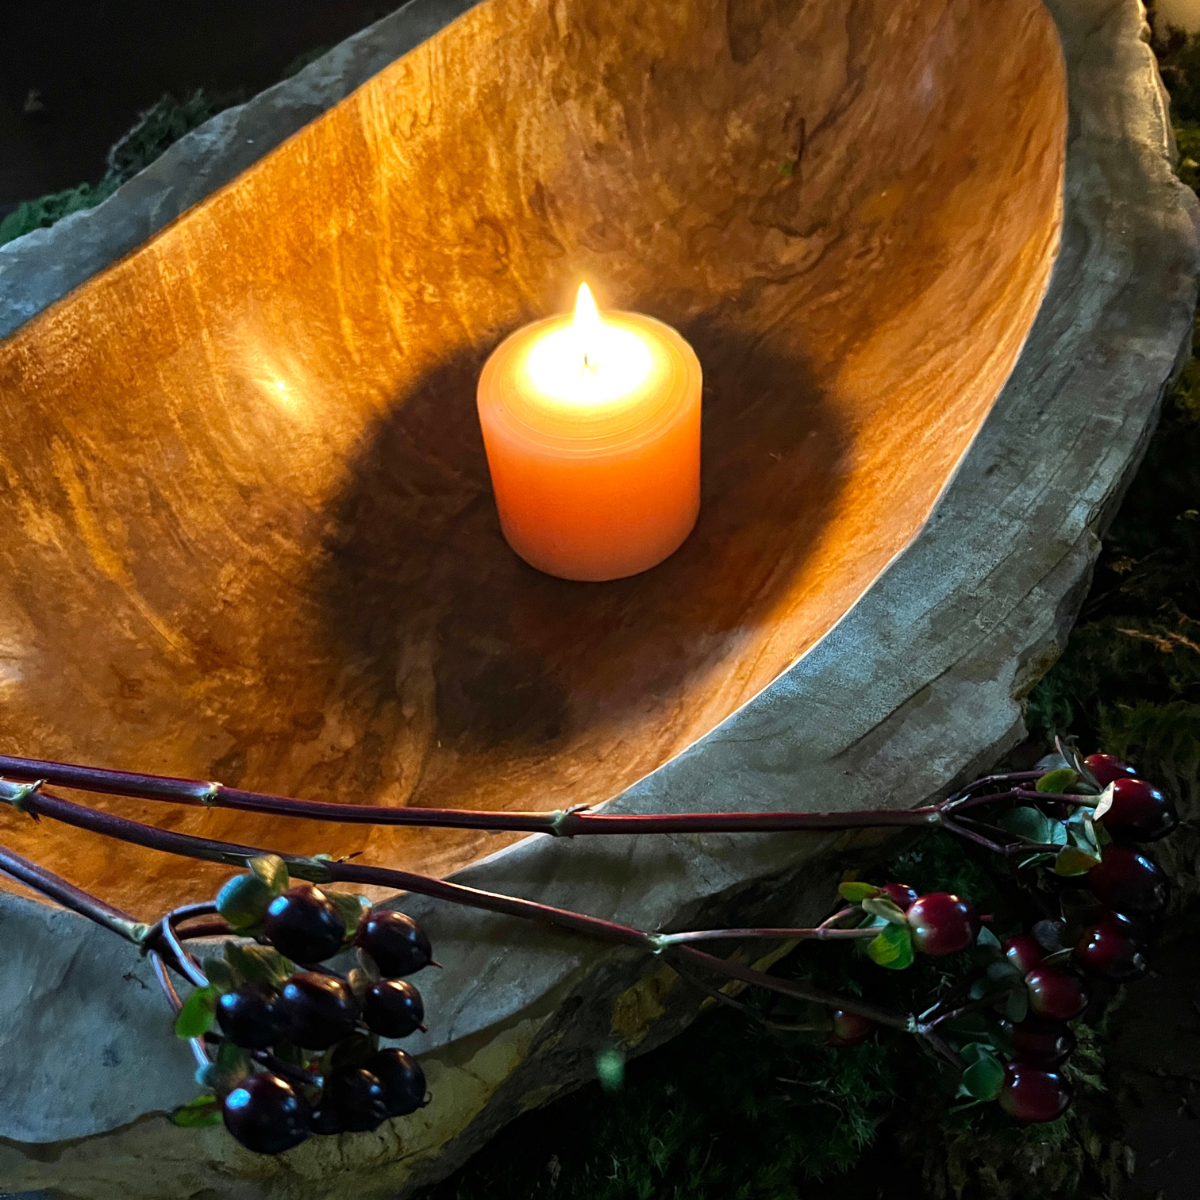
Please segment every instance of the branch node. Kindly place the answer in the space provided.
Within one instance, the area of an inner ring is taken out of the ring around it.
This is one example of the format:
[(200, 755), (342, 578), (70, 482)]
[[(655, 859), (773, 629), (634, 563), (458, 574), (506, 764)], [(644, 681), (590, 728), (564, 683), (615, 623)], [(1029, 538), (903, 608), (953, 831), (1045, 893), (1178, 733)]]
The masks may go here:
[(38, 820), (38, 814), (30, 811), (28, 807), (28, 800), (36, 794), (47, 781), (46, 779), (40, 779), (31, 783), (15, 784), (5, 781), (6, 788), (11, 788), (11, 792), (1, 798), (7, 801), (16, 812), (31, 816), (34, 820)]
[(552, 815), (550, 835), (556, 837), (565, 837), (570, 838), (575, 835), (568, 828), (571, 817), (591, 806), (585, 804), (579, 804), (563, 810), (556, 810)]
[(218, 803), (220, 792), (224, 785), (219, 782), (210, 781), (207, 786), (204, 792), (201, 793), (198, 798), (201, 804), (207, 807), (213, 807)]

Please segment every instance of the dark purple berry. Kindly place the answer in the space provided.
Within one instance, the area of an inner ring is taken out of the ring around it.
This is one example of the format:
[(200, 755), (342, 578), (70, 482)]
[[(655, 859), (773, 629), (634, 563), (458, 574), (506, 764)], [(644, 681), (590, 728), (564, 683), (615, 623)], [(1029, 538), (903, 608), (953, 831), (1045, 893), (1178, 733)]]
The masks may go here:
[(311, 1110), (309, 1125), (311, 1133), (328, 1136), (343, 1133), (343, 1127), (335, 1114), (326, 1107), (321, 1105)]
[(1135, 917), (1150, 916), (1165, 909), (1169, 900), (1170, 890), (1167, 877), (1149, 857), (1129, 847), (1113, 844), (1103, 848), (1101, 862), (1087, 873), (1086, 883), (1098, 900), (1116, 912)]
[(1134, 776), (1137, 769), (1121, 758), (1103, 753), (1094, 753), (1084, 758), (1084, 764), (1103, 788), (1119, 779)]
[(363, 1066), (383, 1084), (387, 1109), (389, 1116), (402, 1116), (414, 1112), (425, 1104), (426, 1083), (423, 1071), (415, 1058), (399, 1049), (389, 1048), (380, 1051), (369, 1058)]
[(914, 949), (931, 956), (944, 956), (960, 952), (973, 944), (979, 931), (979, 920), (970, 902), (948, 893), (932, 893), (920, 897), (911, 905), (906, 914), (911, 932)]
[(1001, 1108), (1011, 1116), (1023, 1122), (1034, 1123), (1054, 1121), (1065, 1112), (1070, 1103), (1072, 1092), (1070, 1086), (1062, 1075), (1028, 1063), (1016, 1061), (1007, 1065), (999, 1101)]
[(1031, 1015), (1021, 1022), (1012, 1026), (1010, 1032), (1015, 1059), (1050, 1071), (1061, 1065), (1075, 1049), (1078, 1040), (1066, 1022)]
[(287, 1024), (287, 1040), (305, 1049), (324, 1050), (354, 1033), (357, 1021), (357, 1007), (350, 986), (342, 979), (314, 972), (300, 972), (286, 980), (276, 1005)]
[(286, 957), (300, 964), (319, 963), (333, 956), (342, 948), (346, 937), (345, 923), (337, 906), (319, 889), (310, 885), (300, 885), (289, 889), (273, 899), (268, 908), (264, 924), (264, 934), (274, 947)]
[(1089, 973), (1113, 982), (1126, 982), (1140, 977), (1148, 971), (1148, 965), (1137, 941), (1132, 935), (1129, 923), (1120, 921), (1115, 915), (1085, 928), (1074, 950), (1075, 960)]
[(264, 1154), (278, 1154), (301, 1143), (308, 1137), (310, 1113), (308, 1104), (286, 1081), (274, 1074), (260, 1073), (245, 1080), (225, 1097), (223, 1104), (223, 1117), (226, 1128), (239, 1143), (252, 1152)]
[(357, 939), (358, 945), (371, 957), (384, 977), (399, 977), (418, 972), (432, 961), (432, 951), (428, 939), (417, 923), (404, 913), (392, 909), (370, 914), (362, 924)]
[(344, 1131), (357, 1132), (374, 1130), (389, 1116), (384, 1087), (376, 1075), (363, 1067), (343, 1066), (333, 1070), (325, 1080), (321, 1101), (322, 1108), (327, 1110)]
[(1114, 839), (1120, 842), (1149, 842), (1158, 840), (1170, 834), (1178, 827), (1179, 819), (1175, 805), (1159, 790), (1143, 780), (1132, 778), (1119, 778), (1114, 782), (1112, 804), (1099, 820)]
[(1029, 1008), (1035, 1015), (1058, 1020), (1071, 1020), (1078, 1016), (1087, 1005), (1087, 995), (1080, 980), (1074, 975), (1051, 966), (1038, 966), (1026, 974), (1025, 981), (1029, 996)]
[(236, 1045), (245, 1049), (267, 1049), (283, 1037), (287, 1022), (283, 1015), (276, 1009), (277, 993), (263, 983), (249, 982), (219, 996), (216, 1003), (216, 1017), (222, 1032)]
[(407, 1036), (420, 1027), (424, 1017), (423, 1001), (417, 989), (407, 981), (395, 979), (385, 979), (373, 984), (367, 992), (363, 1006), (363, 1016), (368, 1027), (375, 1033), (384, 1037), (399, 1038)]

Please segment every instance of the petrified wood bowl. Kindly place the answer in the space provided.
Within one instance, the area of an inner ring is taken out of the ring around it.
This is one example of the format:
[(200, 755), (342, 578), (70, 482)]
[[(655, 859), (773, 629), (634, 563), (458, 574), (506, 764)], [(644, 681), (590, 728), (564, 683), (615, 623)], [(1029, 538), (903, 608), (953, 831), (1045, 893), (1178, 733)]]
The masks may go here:
[[(1170, 173), (1170, 132), (1136, 0), (957, 0), (779, 1), (487, 0), (463, 14), (424, 0), (403, 9), (291, 81), (198, 131), (96, 212), (0, 251), (7, 340), (0, 344), (1, 747), (12, 752), (180, 774), (305, 796), (393, 805), (547, 809), (607, 801), (628, 811), (912, 805), (1019, 737), (1019, 699), (1057, 654), (1095, 553), (1095, 533), (1136, 460), (1190, 327), (1196, 257), (1193, 203)], [(434, 1104), (382, 1133), (310, 1142), (280, 1162), (244, 1155), (220, 1130), (177, 1132), (161, 1114), (192, 1092), (189, 1063), (135, 954), (71, 914), (4, 892), (0, 1062), (0, 1185), (100, 1197), (397, 1195), (448, 1170), (508, 1118), (586, 1077), (602, 1040), (644, 1049), (680, 1027), (699, 1000), (665, 968), (512, 923), (404, 898), (429, 926), (447, 970), (424, 983), (432, 1022), (423, 1048)], [(487, 351), (515, 326), (563, 307), (582, 276), (612, 305), (647, 312), (683, 329), (705, 364), (704, 512), (690, 542), (654, 572), (608, 585), (564, 584), (525, 567), (501, 540), (473, 407), (474, 378)], [(798, 838), (607, 839), (603, 845), (292, 823), (231, 813), (164, 810), (97, 798), (96, 803), (195, 833), (432, 871), (655, 928), (708, 912), (816, 913), (846, 843)], [(171, 905), (211, 896), (226, 873), (7, 815), (3, 841), (149, 920)]]

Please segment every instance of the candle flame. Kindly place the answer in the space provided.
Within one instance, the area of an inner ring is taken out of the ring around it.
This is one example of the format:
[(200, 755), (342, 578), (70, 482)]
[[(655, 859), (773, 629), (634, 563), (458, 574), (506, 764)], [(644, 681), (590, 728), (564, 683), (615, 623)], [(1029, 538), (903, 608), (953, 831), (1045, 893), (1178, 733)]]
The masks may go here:
[(580, 284), (577, 294), (572, 330), (582, 350), (583, 366), (585, 370), (596, 370), (596, 350), (599, 344), (602, 322), (589, 286), (585, 282)]
[(621, 314), (615, 314), (614, 320), (604, 320), (587, 284), (579, 285), (573, 318), (554, 319), (555, 329), (536, 340), (529, 350), (525, 366), (532, 384), (543, 396), (565, 404), (581, 407), (609, 404), (634, 396), (652, 371), (653, 360), (645, 337), (622, 324)]

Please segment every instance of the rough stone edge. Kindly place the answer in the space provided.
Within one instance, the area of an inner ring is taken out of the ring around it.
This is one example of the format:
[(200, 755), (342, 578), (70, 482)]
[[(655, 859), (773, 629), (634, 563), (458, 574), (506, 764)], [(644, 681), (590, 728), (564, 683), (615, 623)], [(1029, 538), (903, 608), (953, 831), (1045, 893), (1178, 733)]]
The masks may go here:
[(180, 139), (161, 156), (95, 208), (72, 214), (49, 228), (36, 230), (0, 247), (0, 339), (8, 335), (105, 268), (130, 253), (195, 204), (222, 187), (396, 59), (422, 43), (475, 4), (478, 0), (411, 0), (396, 11), (344, 41), (292, 77), (219, 114)]
[[(985, 761), (1020, 736), (1020, 698), (1061, 647), (1086, 587), (1098, 548), (1097, 536), (1145, 448), (1169, 377), (1187, 352), (1197, 271), (1196, 201), (1171, 174), (1169, 128), (1138, 8), (1127, 0), (1055, 0), (1049, 6), (1061, 30), (1069, 66), (1072, 115), (1063, 249), (1055, 275), (1014, 375), (929, 525), (834, 631), (779, 681), (679, 758), (630, 789), (616, 803), (626, 809), (713, 804), (714, 755), (737, 790), (761, 803), (797, 803), (796, 781), (840, 806), (872, 799), (914, 804)], [(681, 897), (626, 890), (651, 862), (695, 873), (694, 893), (716, 898), (742, 877), (721, 839), (680, 839), (643, 860), (638, 848), (582, 848), (535, 838), (459, 873), (458, 879), (586, 907), (606, 882), (617, 914), (650, 923), (692, 907)], [(596, 971), (615, 965), (614, 955), (566, 953), (552, 975), (525, 968), (522, 940), (489, 918), (429, 911), (443, 942), (511, 942), (522, 986), (488, 1016), (497, 1023), (534, 1008), (584, 968)], [(522, 1066), (456, 1145), (417, 1173), (426, 1181), (442, 1173), (513, 1114), (513, 1084), (530, 1072)], [(761, 857), (763, 877), (796, 862), (794, 839), (776, 839)], [(1022, 512), (1044, 537), (1035, 547), (1016, 545), (1020, 519)], [(1121, 274), (1096, 249), (1108, 238), (1121, 243)], [(1090, 436), (1078, 427), (1085, 416), (1111, 430), (1108, 437)], [(995, 547), (984, 571), (970, 545)], [(403, 906), (414, 913), (432, 908), (410, 897)], [(44, 1174), (18, 1185), (54, 1185)], [(997, 536), (1006, 513), (1008, 538)], [(579, 1081), (558, 1076), (559, 1088)]]

